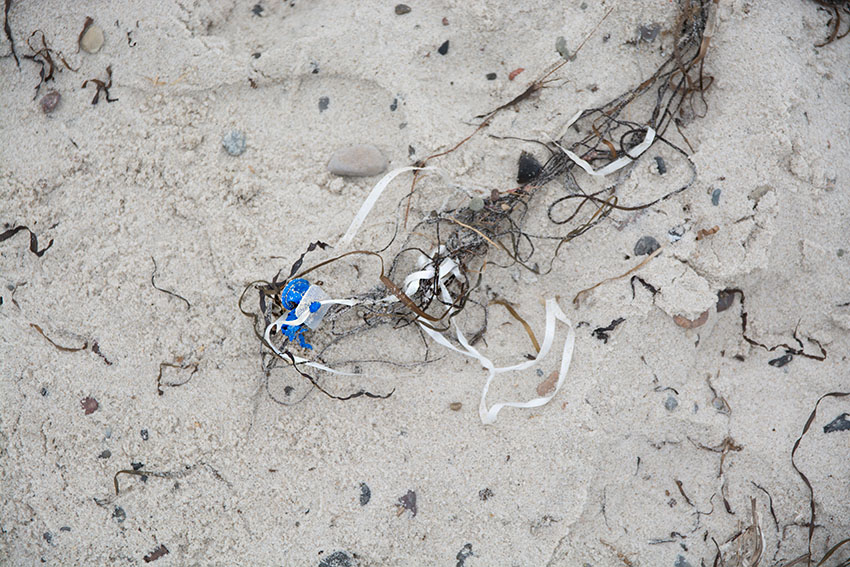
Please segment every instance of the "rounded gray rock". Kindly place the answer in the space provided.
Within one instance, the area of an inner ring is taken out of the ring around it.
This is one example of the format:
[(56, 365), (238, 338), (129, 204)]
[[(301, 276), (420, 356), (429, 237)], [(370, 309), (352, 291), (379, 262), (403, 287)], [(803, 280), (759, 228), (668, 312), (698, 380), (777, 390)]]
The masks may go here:
[(336, 176), (359, 177), (366, 177), (378, 175), (386, 170), (388, 164), (386, 158), (375, 145), (363, 144), (338, 149), (332, 156), (328, 164), (328, 171)]
[(232, 156), (239, 156), (246, 150), (246, 138), (244, 133), (237, 130), (233, 130), (224, 136), (222, 140), (222, 144), (227, 153)]

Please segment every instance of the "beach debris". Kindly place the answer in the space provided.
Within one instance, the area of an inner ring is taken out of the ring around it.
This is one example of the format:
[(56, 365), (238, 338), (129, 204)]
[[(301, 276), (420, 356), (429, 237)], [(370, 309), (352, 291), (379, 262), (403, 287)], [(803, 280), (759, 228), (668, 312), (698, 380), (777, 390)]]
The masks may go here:
[(320, 113), (326, 111), (329, 106), (329, 97), (325, 96), (323, 96), (319, 98), (318, 102), (318, 106)]
[(351, 558), (345, 551), (336, 551), (335, 552), (321, 560), (318, 565), (318, 567), (356, 567)]
[(449, 404), (449, 409), (456, 412), (461, 410), (462, 408), (462, 403), (460, 402), (453, 402)]
[(542, 166), (535, 156), (527, 152), (522, 151), (518, 160), (517, 182), (521, 184), (525, 184), (534, 180), (541, 172), (543, 168)]
[(659, 290), (654, 286), (650, 284), (643, 279), (636, 275), (634, 275), (630, 280), (630, 285), (632, 292), (632, 296), (634, 300), (636, 296), (635, 289), (635, 281), (639, 282), (646, 289), (651, 293), (653, 297), (657, 294)]
[(673, 317), (674, 322), (679, 326), (688, 329), (692, 329), (697, 328), (703, 325), (707, 322), (709, 314), (709, 310), (705, 310), (698, 318), (692, 320), (685, 317), (681, 315), (677, 315)]
[[(33, 54), (23, 56), (23, 58), (30, 60), (40, 65), (39, 76), (40, 79), (35, 88), (35, 94), (33, 100), (37, 97), (40, 87), (45, 83), (54, 79), (54, 74), (57, 69), (61, 70), (57, 64), (57, 60), (67, 69), (75, 73), (78, 69), (73, 69), (67, 61), (62, 53), (53, 49), (48, 44), (44, 32), (40, 30), (35, 30), (27, 40), (27, 45)], [(41, 47), (34, 46), (32, 42), (35, 37), (41, 38)]]
[(416, 517), (417, 511), (417, 497), (415, 492), (409, 489), (406, 494), (400, 497), (399, 497), (397, 506), (398, 510), (397, 515), (401, 515), (406, 510), (411, 512), (412, 516)]
[(43, 113), (48, 114), (52, 113), (57, 107), (61, 99), (60, 93), (54, 90), (51, 90), (43, 96), (39, 103), (40, 106)]
[(664, 160), (661, 156), (656, 156), (654, 159), (656, 162), (657, 169), (660, 175), (662, 175), (666, 174), (667, 170), (666, 164)]
[(847, 419), (850, 414), (846, 413), (842, 413), (829, 423), (823, 427), (824, 433), (831, 433), (841, 431), (850, 431), (850, 420)]
[(719, 227), (720, 226), (716, 225), (709, 229), (701, 229), (697, 231), (696, 240), (698, 241), (706, 237), (714, 234), (719, 231)]
[(659, 34), (661, 27), (660, 23), (655, 22), (648, 24), (640, 25), (638, 29), (638, 34), (639, 40), (649, 43), (653, 42)]
[(387, 160), (378, 148), (370, 144), (360, 144), (339, 149), (332, 156), (328, 164), (328, 169), (331, 174), (339, 176), (356, 177), (368, 177), (377, 175), (385, 171), (387, 167)]
[(633, 250), (635, 256), (650, 255), (660, 248), (660, 245), (654, 237), (650, 236), (642, 236), (636, 243)]
[(582, 297), (586, 295), (598, 287), (607, 283), (621, 279), (640, 269), (663, 251), (663, 247), (659, 247), (639, 263), (624, 273), (619, 275), (607, 278), (599, 282), (588, 288), (582, 290), (577, 293), (573, 299), (573, 303), (575, 307), (578, 307)]
[(619, 325), (626, 320), (623, 318), (615, 318), (607, 327), (599, 327), (592, 331), (591, 336), (603, 341), (606, 345), (610, 337), (610, 333)]
[(116, 506), (113, 511), (112, 518), (116, 520), (119, 524), (120, 523), (124, 522), (126, 518), (126, 514), (123, 508), (119, 506)]
[(86, 18), (83, 30), (78, 39), (78, 44), (80, 48), (88, 53), (93, 54), (97, 53), (100, 50), (104, 43), (104, 34), (103, 29), (96, 24), (94, 24), (92, 18)]
[(84, 411), (84, 415), (89, 415), (93, 413), (99, 409), (99, 405), (96, 399), (92, 397), (86, 397), (81, 400), (81, 405)]
[(732, 306), (734, 302), (735, 294), (730, 292), (727, 290), (722, 290), (718, 292), (718, 299), (716, 304), (716, 308), (718, 312), (722, 312), (728, 309)]
[(100, 94), (103, 93), (106, 99), (107, 103), (115, 102), (120, 99), (114, 98), (110, 98), (109, 90), (112, 86), (112, 70), (111, 65), (106, 66), (107, 80), (105, 81), (98, 79), (88, 79), (82, 84), (82, 88), (85, 88), (89, 82), (93, 83), (96, 87), (96, 92), (92, 100), (92, 105), (96, 105), (99, 101)]
[(486, 79), (490, 81), (496, 80), (497, 76), (497, 74), (492, 72), (491, 73), (487, 73), (485, 76)]
[(711, 201), (713, 206), (719, 206), (720, 200), (720, 198), (722, 191), (720, 188), (716, 188), (712, 191), (711, 196)]
[(494, 493), (490, 488), (486, 487), (480, 490), (478, 495), (480, 500), (482, 501), (486, 501), (493, 497)]
[(411, 12), (411, 7), (405, 4), (397, 4), (394, 9), (396, 15), (403, 15), (407, 14)]
[(447, 40), (441, 44), (437, 51), (441, 55), (445, 55), (448, 53), (450, 42), (451, 41)]
[(510, 81), (512, 81), (520, 74), (525, 70), (525, 69), (521, 67), (515, 69), (509, 73), (508, 77)]
[(155, 561), (159, 559), (165, 555), (169, 554), (169, 550), (167, 549), (165, 545), (162, 544), (150, 553), (144, 556), (143, 559), (145, 563), (149, 563)]
[(27, 231), (30, 235), (30, 241), (29, 250), (38, 257), (42, 257), (47, 250), (53, 245), (54, 241), (52, 238), (47, 246), (40, 250), (38, 248), (38, 239), (35, 233), (26, 226), (19, 225), (12, 228), (8, 228), (0, 234), (0, 243), (11, 238), (21, 231)]
[(769, 361), (768, 364), (774, 367), (779, 368), (783, 367), (790, 362), (793, 358), (793, 353), (787, 353), (779, 357)]
[(678, 406), (678, 402), (677, 398), (673, 395), (669, 394), (664, 403), (664, 406), (667, 411), (674, 411)]
[(725, 398), (719, 394), (712, 384), (709, 375), (706, 379), (707, 384), (713, 396), (711, 403), (712, 407), (719, 413), (726, 415), (731, 415), (731, 408)]
[[(187, 307), (187, 310), (191, 308), (191, 304), (187, 299), (180, 295), (174, 292), (161, 288), (157, 286), (154, 279), (157, 272), (157, 265), (156, 261), (152, 255), (151, 258), (154, 265), (154, 269), (151, 275), (151, 284), (155, 289), (175, 298), (179, 299), (186, 303)], [(94, 351), (94, 345), (93, 348)]]
[(4, 32), (10, 44), (11, 53), (13, 56), (19, 69), (20, 67), (20, 62), (17, 55), (9, 21), (9, 13), (11, 6), (12, 0), (5, 0), (4, 13)]
[(456, 567), (464, 567), (466, 561), (469, 557), (474, 555), (471, 543), (466, 543), (458, 553), (457, 552), (456, 558), (457, 560)]
[[(833, 12), (827, 25), (832, 25), (829, 37), (822, 43), (814, 45), (817, 47), (825, 47), (833, 42), (850, 34), (850, 28), (839, 35), (839, 31), (841, 27), (841, 8), (848, 12), (848, 7), (845, 0), (814, 0), (821, 6), (828, 9), (831, 8)], [(7, 4), (7, 12), (8, 10), (8, 2)]]
[(365, 506), (370, 501), (371, 497), (371, 491), (369, 487), (365, 482), (360, 482), (360, 489), (359, 502), (361, 506)]
[[(164, 393), (163, 386), (168, 387), (179, 387), (188, 383), (198, 371), (198, 363), (183, 363), (184, 358), (182, 356), (177, 358), (175, 362), (161, 362), (159, 366), (159, 371), (156, 382), (157, 390), (158, 395), (162, 396)], [(163, 374), (165, 368), (173, 368), (179, 370), (191, 369), (192, 371), (187, 379), (181, 382), (162, 382)]]
[(241, 155), (246, 149), (246, 135), (241, 130), (232, 130), (222, 137), (222, 146), (228, 154), (235, 157)]

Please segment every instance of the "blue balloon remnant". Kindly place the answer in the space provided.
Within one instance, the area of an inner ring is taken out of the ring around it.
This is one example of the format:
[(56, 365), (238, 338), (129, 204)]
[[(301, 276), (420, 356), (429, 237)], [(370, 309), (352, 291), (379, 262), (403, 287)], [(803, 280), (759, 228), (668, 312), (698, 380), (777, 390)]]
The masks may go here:
[[(294, 311), (311, 285), (306, 279), (298, 278), (289, 282), (284, 288), (281, 293), (281, 303), (284, 309), (290, 310), (285, 321), (295, 321), (298, 317)], [(281, 325), (281, 331), (288, 341), (293, 341), (297, 338), (301, 347), (312, 350), (312, 346), (306, 342), (304, 335), (305, 329), (304, 325)], [(322, 305), (318, 302), (313, 302), (309, 307), (311, 313), (315, 313)]]

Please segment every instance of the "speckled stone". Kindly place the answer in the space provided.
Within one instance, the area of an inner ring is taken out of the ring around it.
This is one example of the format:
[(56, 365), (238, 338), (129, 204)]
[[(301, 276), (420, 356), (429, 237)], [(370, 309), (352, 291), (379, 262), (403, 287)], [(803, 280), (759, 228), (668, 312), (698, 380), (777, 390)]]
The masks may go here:
[(102, 28), (93, 23), (86, 30), (80, 39), (79, 45), (82, 50), (92, 54), (97, 53), (101, 48), (104, 42), (104, 34)]
[(246, 150), (246, 138), (244, 133), (237, 130), (233, 130), (225, 135), (222, 140), (222, 144), (227, 153), (232, 156), (239, 156)]
[(387, 169), (387, 160), (378, 148), (370, 144), (362, 144), (339, 149), (332, 156), (328, 164), (328, 171), (334, 175), (352, 177), (366, 177), (378, 175)]
[(59, 103), (61, 99), (61, 95), (56, 91), (50, 90), (40, 101), (40, 106), (42, 110), (45, 114), (50, 114), (55, 110)]

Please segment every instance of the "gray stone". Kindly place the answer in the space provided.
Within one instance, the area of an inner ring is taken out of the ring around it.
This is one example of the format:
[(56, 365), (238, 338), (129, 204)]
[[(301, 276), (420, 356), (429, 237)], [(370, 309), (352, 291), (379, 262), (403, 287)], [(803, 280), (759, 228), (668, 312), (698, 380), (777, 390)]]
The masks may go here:
[(378, 175), (386, 170), (388, 164), (386, 159), (379, 149), (369, 144), (362, 144), (339, 149), (332, 156), (328, 164), (328, 171), (335, 175), (353, 177), (366, 177)]
[(673, 395), (669, 395), (664, 404), (666, 409), (669, 411), (674, 411), (678, 406), (678, 401)]
[(711, 195), (711, 199), (712, 203), (714, 206), (718, 206), (720, 201), (721, 191), (721, 189), (717, 188), (715, 189), (714, 189)]
[(350, 556), (345, 551), (337, 551), (320, 561), (319, 567), (353, 567), (354, 565)]
[(42, 110), (45, 114), (49, 114), (53, 112), (56, 108), (61, 100), (61, 96), (57, 91), (51, 90), (41, 99), (40, 104)]
[(91, 24), (84, 32), (79, 42), (80, 48), (89, 53), (93, 54), (98, 52), (101, 48), (104, 42), (104, 34), (102, 29), (95, 24)]
[(477, 212), (483, 209), (485, 204), (483, 198), (476, 196), (470, 202), (468, 206), (471, 211)]
[(244, 133), (237, 130), (233, 130), (224, 136), (222, 140), (222, 144), (227, 153), (232, 156), (239, 156), (246, 150), (246, 138)]
[(660, 246), (657, 240), (651, 236), (644, 236), (638, 240), (634, 247), (634, 254), (637, 256), (653, 254)]

